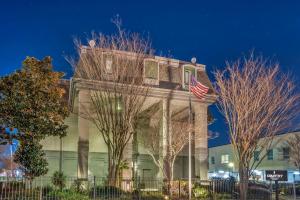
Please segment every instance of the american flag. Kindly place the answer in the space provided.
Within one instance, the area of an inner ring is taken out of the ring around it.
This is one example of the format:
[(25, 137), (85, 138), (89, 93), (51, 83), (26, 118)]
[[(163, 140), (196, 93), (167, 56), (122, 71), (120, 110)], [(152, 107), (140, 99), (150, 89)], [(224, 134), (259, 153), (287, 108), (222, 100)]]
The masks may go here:
[(201, 99), (206, 95), (209, 89), (208, 87), (204, 85), (199, 82), (197, 82), (197, 81), (193, 75), (191, 75), (190, 87), (190, 91), (193, 92), (194, 95)]

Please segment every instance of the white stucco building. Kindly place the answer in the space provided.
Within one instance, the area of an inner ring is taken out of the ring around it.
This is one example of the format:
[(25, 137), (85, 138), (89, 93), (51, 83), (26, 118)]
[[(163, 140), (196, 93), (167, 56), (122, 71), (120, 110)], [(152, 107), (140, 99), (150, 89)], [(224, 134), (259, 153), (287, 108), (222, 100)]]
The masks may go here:
[[(170, 116), (177, 115), (187, 116), (189, 103), (188, 82), (187, 78), (191, 73), (195, 76), (197, 80), (210, 88), (206, 97), (200, 100), (193, 95), (191, 99), (192, 103), (193, 121), (195, 128), (194, 134), (201, 135), (201, 140), (196, 140), (193, 144), (193, 176), (203, 179), (207, 179), (208, 165), (208, 150), (207, 137), (208, 115), (208, 106), (215, 102), (216, 96), (205, 70), (205, 66), (201, 64), (195, 64), (188, 62), (162, 57), (152, 56), (144, 60), (144, 69), (143, 76), (145, 83), (151, 84), (150, 90), (143, 111), (151, 109), (158, 105), (162, 110), (161, 135), (168, 135), (166, 127)], [(72, 114), (66, 119), (66, 123), (69, 127), (67, 136), (62, 139), (62, 170), (66, 175), (71, 177), (86, 178), (90, 176), (106, 177), (107, 173), (107, 148), (99, 132), (92, 123), (76, 114)], [(141, 134), (135, 134), (125, 150), (125, 157), (132, 164), (127, 174), (127, 178), (134, 176), (145, 178), (155, 178), (159, 176), (158, 169), (154, 164), (151, 158), (146, 152), (143, 145), (137, 141)], [(80, 112), (82, 104), (89, 101), (89, 95), (91, 90), (101, 90), (101, 83), (92, 83), (88, 80), (72, 78), (71, 80), (63, 82), (64, 87), (67, 89), (69, 97), (69, 103), (73, 111)], [(49, 164), (49, 175), (58, 170), (60, 161), (60, 142), (59, 138), (51, 137), (42, 142)], [(175, 178), (183, 178), (188, 176), (188, 166), (187, 148), (185, 148), (178, 157), (175, 164)], [(147, 73), (151, 70), (151, 74)]]

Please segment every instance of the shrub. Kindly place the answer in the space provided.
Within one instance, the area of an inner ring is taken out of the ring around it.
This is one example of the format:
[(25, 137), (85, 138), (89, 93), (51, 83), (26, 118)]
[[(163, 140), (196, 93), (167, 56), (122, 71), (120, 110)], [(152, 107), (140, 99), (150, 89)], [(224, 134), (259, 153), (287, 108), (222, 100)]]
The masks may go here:
[(147, 194), (142, 194), (141, 197), (142, 200), (163, 200), (164, 198), (164, 196), (162, 194), (158, 193), (151, 193), (149, 194), (145, 193)]
[(233, 198), (231, 194), (225, 193), (217, 193), (214, 195), (214, 199), (223, 200), (229, 199), (227, 200), (231, 199), (230, 200)]
[(76, 179), (75, 181), (74, 179), (73, 185), (72, 183), (71, 189), (77, 192), (78, 193), (84, 194), (87, 193), (87, 188), (88, 190), (87, 186), (88, 184), (87, 180)]
[[(95, 191), (96, 189), (96, 196), (99, 197), (119, 197), (127, 193), (124, 192), (124, 191), (117, 187), (113, 186), (96, 186)], [(93, 187), (90, 191), (90, 196), (93, 196), (94, 189)]]
[(54, 191), (50, 192), (47, 196), (47, 200), (49, 197), (50, 199), (54, 197), (54, 199), (65, 200), (89, 200), (89, 199), (88, 195), (76, 192), (77, 191), (71, 190), (65, 190), (61, 191)]
[(207, 199), (209, 197), (209, 193), (207, 189), (203, 187), (199, 186), (198, 186), (194, 188), (193, 189), (193, 193), (195, 198), (198, 199)]
[(51, 179), (52, 183), (55, 187), (60, 188), (62, 191), (63, 187), (64, 189), (66, 185), (66, 177), (63, 173), (63, 172), (56, 171), (56, 173), (55, 171)]
[(42, 187), (42, 192), (43, 196), (45, 196), (52, 192), (54, 189), (52, 186), (47, 185), (47, 186)]

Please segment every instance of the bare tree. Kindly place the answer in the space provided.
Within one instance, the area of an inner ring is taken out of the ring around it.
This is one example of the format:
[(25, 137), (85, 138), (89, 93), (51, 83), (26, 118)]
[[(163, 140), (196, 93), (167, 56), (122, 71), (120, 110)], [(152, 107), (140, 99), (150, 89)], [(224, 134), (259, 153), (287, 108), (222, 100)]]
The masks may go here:
[(296, 134), (294, 135), (286, 141), (287, 145), (289, 148), (289, 157), (290, 161), (298, 170), (300, 173), (300, 135)]
[(257, 151), (263, 154), (270, 148), (273, 143), (273, 137), (280, 132), (289, 129), (290, 123), (299, 112), (299, 95), (295, 92), (295, 87), (287, 75), (280, 74), (278, 64), (274, 64), (267, 61), (262, 56), (256, 57), (252, 53), (249, 57), (245, 57), (232, 63), (227, 62), (225, 71), (215, 71), (216, 86), (219, 97), (218, 103), (220, 109), (224, 115), (229, 128), (230, 137), (236, 158), (239, 164), (240, 190), (240, 198), (243, 200), (247, 199), (248, 183), (248, 179), (253, 171), (266, 155), (259, 156), (259, 160), (253, 158), (254, 152)]
[[(188, 143), (188, 138), (189, 130), (191, 130), (191, 126), (189, 124), (187, 119), (178, 121), (172, 120), (171, 125), (171, 129), (168, 136), (167, 144), (163, 145), (158, 141), (161, 139), (160, 130), (160, 120), (155, 120), (151, 121), (150, 126), (147, 133), (141, 137), (142, 141), (148, 154), (152, 157), (153, 161), (162, 173), (163, 177), (169, 182), (173, 180), (174, 176), (174, 164), (176, 159), (178, 155), (182, 150)], [(165, 149), (165, 153), (161, 154)]]
[(78, 79), (83, 79), (98, 87), (90, 91), (91, 102), (90, 107), (85, 106), (84, 116), (92, 122), (97, 128), (107, 146), (108, 154), (108, 178), (111, 185), (115, 185), (123, 156), (124, 149), (130, 140), (134, 132), (137, 118), (142, 108), (148, 93), (148, 87), (144, 85), (143, 74), (143, 66), (144, 58), (150, 56), (152, 52), (148, 40), (144, 40), (137, 33), (129, 33), (121, 29), (121, 24), (119, 20), (113, 21), (117, 25), (118, 31), (116, 35), (93, 34), (93, 38), (89, 41), (90, 47), (82, 46), (80, 42), (76, 41), (79, 57), (79, 61), (72, 62), (75, 69), (75, 77)]

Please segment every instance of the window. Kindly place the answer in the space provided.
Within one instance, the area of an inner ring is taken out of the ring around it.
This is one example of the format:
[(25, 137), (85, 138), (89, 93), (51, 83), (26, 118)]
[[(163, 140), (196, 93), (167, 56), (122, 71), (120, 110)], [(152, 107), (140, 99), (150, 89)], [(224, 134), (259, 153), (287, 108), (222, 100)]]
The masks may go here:
[(273, 149), (269, 149), (268, 151), (267, 149), (267, 160), (273, 160)]
[(254, 151), (254, 161), (259, 161), (259, 156), (260, 152), (258, 151)]
[(283, 159), (286, 160), (288, 160), (290, 157), (289, 153), (290, 155), (290, 151), (289, 147), (286, 147), (282, 148), (283, 155)]
[(190, 76), (192, 75), (196, 77), (196, 71), (194, 67), (192, 66), (183, 66), (183, 88), (184, 88), (188, 89), (189, 81)]
[(215, 164), (215, 157), (212, 156), (211, 159), (211, 164)]
[(185, 85), (188, 85), (189, 84), (189, 80), (191, 72), (187, 70), (185, 70), (184, 73), (184, 81)]
[(112, 74), (113, 72), (113, 60), (112, 55), (108, 54), (104, 54), (103, 57), (104, 57), (105, 65), (105, 72), (109, 74)]
[(227, 153), (226, 155), (222, 155), (221, 158), (221, 162), (222, 164), (226, 164), (229, 163), (229, 156)]
[(112, 60), (108, 59), (106, 61), (106, 72), (108, 73), (112, 73)]
[(152, 79), (158, 79), (159, 75), (159, 66), (157, 61), (153, 60), (145, 60), (144, 63), (144, 72), (145, 78)]

